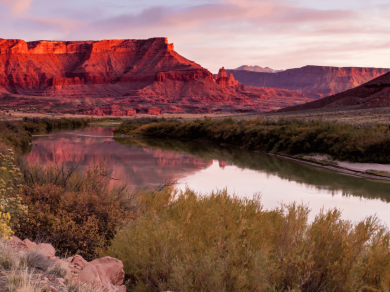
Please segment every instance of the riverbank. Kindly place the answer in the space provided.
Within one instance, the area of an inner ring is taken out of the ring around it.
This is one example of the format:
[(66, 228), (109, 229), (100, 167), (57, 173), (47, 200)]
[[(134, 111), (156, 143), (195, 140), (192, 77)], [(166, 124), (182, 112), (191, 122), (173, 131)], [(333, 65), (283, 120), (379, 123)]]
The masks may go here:
[(143, 119), (127, 121), (114, 130), (115, 135), (119, 136), (126, 135), (193, 140), (201, 140), (240, 147), (250, 151), (260, 152), (322, 167), (351, 175), (373, 179), (389, 180), (390, 176), (390, 134), (389, 127), (379, 125), (362, 127), (321, 121), (306, 122), (293, 120), (279, 120), (275, 122), (268, 122), (261, 119), (242, 121), (236, 121), (232, 119), (218, 120), (205, 119), (189, 122), (177, 120), (168, 121), (155, 119), (151, 120)]
[(261, 151), (292, 156), (303, 154), (319, 153), (329, 155), (334, 159), (342, 161), (366, 163), (377, 163), (386, 164), (390, 163), (390, 128), (383, 125), (361, 127), (321, 121), (319, 120), (308, 122), (293, 120), (279, 120), (275, 122), (268, 122), (261, 119), (242, 121), (236, 121), (232, 119), (216, 120), (205, 118), (190, 122), (175, 120), (153, 120), (142, 119), (125, 122), (113, 131), (115, 135), (123, 135), (144, 136), (158, 138), (168, 138), (192, 140), (204, 140), (217, 143), (238, 146), (251, 151)]
[(30, 118), (24, 117), (23, 119), (17, 120), (0, 120), (0, 152), (4, 152), (5, 150), (10, 148), (20, 153), (24, 153), (28, 152), (33, 138), (33, 134), (38, 134), (47, 133), (54, 130), (67, 129), (74, 129), (84, 127), (95, 120), (94, 119), (80, 118), (61, 118), (57, 119), (45, 118), (36, 118), (38, 117)]
[(301, 157), (295, 156), (294, 157), (275, 153), (269, 153), (259, 152), (266, 154), (297, 162), (322, 168), (334, 171), (352, 176), (370, 179), (385, 181), (390, 181), (390, 164), (361, 163), (354, 163), (329, 159), (329, 156), (325, 155), (319, 155), (305, 156)]

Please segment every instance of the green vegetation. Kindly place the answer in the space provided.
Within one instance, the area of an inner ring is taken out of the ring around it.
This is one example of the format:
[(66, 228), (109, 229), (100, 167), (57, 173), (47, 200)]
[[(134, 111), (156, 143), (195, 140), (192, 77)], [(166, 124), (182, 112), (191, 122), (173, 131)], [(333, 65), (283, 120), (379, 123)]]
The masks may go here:
[(103, 166), (92, 166), (84, 172), (77, 171), (75, 167), (68, 167), (53, 165), (42, 166), (38, 165), (24, 165), (21, 169), (24, 181), (24, 186), (20, 195), (24, 204), (28, 207), (28, 214), (18, 221), (18, 225), (13, 229), (18, 237), (33, 239), (40, 238), (56, 246), (61, 255), (70, 255), (79, 254), (88, 260), (95, 259), (97, 248), (106, 245), (113, 237), (117, 229), (124, 220), (132, 218), (134, 212), (130, 211), (132, 200), (131, 196), (124, 186), (118, 185), (110, 186), (110, 173)]
[(18, 220), (24, 217), (27, 211), (25, 206), (21, 202), (21, 198), (18, 194), (22, 186), (18, 183), (22, 175), (19, 170), (15, 165), (12, 151), (9, 155), (5, 155), (0, 152), (0, 237), (7, 238), (14, 233), (12, 230), (17, 224)]
[(194, 140), (204, 140), (243, 147), (247, 150), (279, 153), (289, 155), (312, 153), (322, 153), (331, 155), (333, 158), (345, 161), (360, 162), (390, 163), (390, 128), (382, 125), (363, 127), (318, 121), (308, 122), (293, 120), (280, 120), (276, 122), (266, 122), (261, 119), (242, 121), (236, 121), (230, 118), (219, 121), (207, 119), (192, 122), (172, 121), (159, 120), (155, 122), (131, 120), (124, 123), (114, 131), (116, 135), (126, 135), (143, 136), (159, 138), (170, 138)]
[(32, 140), (32, 134), (45, 133), (55, 130), (66, 129), (72, 129), (84, 127), (93, 120), (91, 119), (74, 119), (62, 118), (58, 119), (36, 118), (25, 118), (21, 121), (0, 121), (0, 153), (4, 153), (6, 149), (11, 148), (20, 153), (25, 153), (29, 151)]
[(235, 198), (223, 191), (203, 196), (188, 190), (180, 193), (174, 192), (159, 193), (144, 199), (146, 208), (140, 217), (127, 223), (118, 233), (104, 254), (118, 258), (124, 262), (125, 272), (130, 280), (131, 291), (388, 291), (390, 287), (390, 235), (387, 229), (379, 223), (375, 217), (370, 217), (354, 224), (341, 218), (341, 213), (337, 210), (321, 211), (312, 222), (308, 222), (309, 209), (305, 206), (293, 204), (273, 210), (264, 210), (258, 198), (252, 200)]
[(366, 172), (368, 173), (377, 175), (386, 177), (390, 177), (390, 172), (385, 171), (371, 170), (367, 170)]
[[(22, 238), (41, 239), (54, 245), (61, 255), (73, 255), (77, 253), (90, 260), (99, 255), (107, 255), (123, 260), (130, 291), (323, 291), (390, 291), (390, 232), (374, 216), (355, 223), (341, 219), (341, 212), (335, 209), (321, 212), (309, 223), (308, 218), (310, 210), (304, 205), (291, 204), (272, 210), (263, 209), (259, 196), (252, 200), (238, 198), (221, 191), (205, 196), (189, 190), (180, 193), (168, 185), (154, 191), (145, 190), (129, 191), (125, 185), (112, 185), (110, 172), (103, 166), (98, 165), (81, 172), (74, 166), (54, 165), (15, 165), (12, 152), (6, 149), (0, 160), (0, 167), (4, 198), (16, 202), (16, 210), (23, 211), (25, 205), (29, 210), (2, 222)], [(262, 120), (237, 122), (230, 119), (215, 121), (208, 119), (192, 122), (153, 120), (136, 120), (123, 124), (116, 130), (116, 134), (141, 135), (195, 140), (199, 139), (245, 147), (250, 150), (279, 152), (289, 154), (317, 152), (330, 154), (339, 149), (343, 160), (374, 159), (386, 161), (389, 155), (385, 143), (390, 136), (389, 129), (383, 126), (364, 128), (318, 122), (281, 121), (267, 124)], [(21, 255), (9, 252), (6, 245), (0, 241), (0, 270), (7, 269), (6, 281), (0, 281), (0, 290), (11, 291), (34, 289), (32, 282), (36, 269), (64, 277), (70, 273), (65, 262), (50, 266), (37, 254)], [(8, 127), (6, 131), (31, 137), (31, 133), (48, 130), (48, 124), (24, 121)], [(163, 149), (184, 149), (201, 157), (207, 157), (207, 153), (195, 144), (170, 144), (168, 140), (162, 140)], [(221, 159), (237, 159), (233, 150), (228, 156), (223, 146), (216, 150)], [(1, 138), (4, 144), (19, 147), (12, 139)], [(255, 168), (258, 162), (250, 156), (246, 160)], [(67, 286), (67, 291), (81, 291), (79, 286)], [(11, 214), (13, 209), (8, 206), (4, 213)], [(138, 146), (147, 142), (137, 139)], [(157, 143), (149, 139), (149, 144)]]

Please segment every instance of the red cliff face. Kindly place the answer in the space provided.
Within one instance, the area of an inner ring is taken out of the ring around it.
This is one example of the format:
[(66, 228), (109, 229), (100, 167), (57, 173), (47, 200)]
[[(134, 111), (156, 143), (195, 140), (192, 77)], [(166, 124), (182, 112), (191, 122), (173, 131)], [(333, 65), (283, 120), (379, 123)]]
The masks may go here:
[[(0, 52), (1, 86), (15, 93), (29, 94), (58, 95), (52, 87), (72, 85), (117, 84), (126, 83), (127, 88), (142, 88), (145, 83), (155, 82), (157, 73), (162, 71), (203, 69), (199, 65), (182, 57), (173, 51), (173, 46), (169, 44), (165, 38), (156, 38), (145, 40), (111, 40), (76, 42), (46, 41), (26, 42), (22, 40), (0, 40)], [(92, 86), (90, 96), (96, 95)], [(60, 95), (68, 95), (63, 90)], [(118, 87), (118, 94), (122, 91)]]
[(276, 73), (267, 73), (253, 72), (241, 70), (229, 70), (227, 71), (233, 73), (236, 79), (245, 86), (268, 87), (298, 91), (304, 93), (307, 97), (318, 98), (316, 99), (339, 93), (356, 87), (384, 74), (390, 71), (389, 69), (377, 68), (338, 67), (316, 66), (306, 66), (301, 68), (291, 69)]
[[(165, 38), (153, 38), (145, 40), (60, 41), (42, 41), (26, 42), (22, 40), (10, 40), (0, 39), (0, 97), (0, 105), (56, 113), (75, 113), (103, 115), (132, 115), (136, 113), (190, 112), (199, 113), (230, 111), (263, 111), (282, 107), (278, 99), (284, 97), (286, 91), (279, 91), (277, 99), (269, 98), (266, 105), (264, 95), (255, 90), (243, 86), (223, 69), (224, 74), (216, 79), (208, 70), (178, 54)], [(291, 105), (305, 101), (300, 99), (292, 101), (289, 97), (298, 93), (289, 91), (283, 104)], [(113, 111), (110, 106), (117, 106)]]
[(363, 109), (379, 107), (390, 107), (390, 73), (387, 73), (353, 89), (351, 89), (341, 93), (326, 97), (322, 99), (295, 106), (284, 108), (278, 111), (286, 112), (287, 111), (313, 110), (334, 109)]

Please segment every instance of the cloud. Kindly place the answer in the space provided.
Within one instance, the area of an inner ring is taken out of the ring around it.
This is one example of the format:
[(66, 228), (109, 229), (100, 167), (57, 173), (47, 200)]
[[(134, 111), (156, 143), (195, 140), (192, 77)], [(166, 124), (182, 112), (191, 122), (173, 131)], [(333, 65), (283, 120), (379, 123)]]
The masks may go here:
[(355, 5), (355, 0), (343, 2), (352, 4), (340, 6), (338, 1), (321, 1), (321, 5), (311, 0), (178, 0), (167, 1), (145, 0), (136, 1), (117, 0), (114, 6), (110, 0), (69, 0), (65, 1), (35, 0), (32, 7), (32, 0), (0, 0), (0, 4), (11, 10), (13, 14), (0, 12), (0, 35), (29, 39), (57, 39), (72, 40), (95, 39), (168, 37), (170, 42), (174, 42), (178, 52), (215, 72), (222, 65), (232, 68), (243, 64), (238, 63), (263, 65), (278, 68), (298, 67), (309, 64), (353, 65), (358, 66), (372, 62), (371, 66), (390, 67), (390, 59), (384, 57), (383, 41), (390, 32), (389, 6), (382, 1), (367, 2), (359, 0), (360, 5)]
[(33, 0), (0, 0), (0, 5), (5, 7), (9, 9), (14, 13), (12, 14), (18, 15), (25, 11), (29, 9), (31, 4)]

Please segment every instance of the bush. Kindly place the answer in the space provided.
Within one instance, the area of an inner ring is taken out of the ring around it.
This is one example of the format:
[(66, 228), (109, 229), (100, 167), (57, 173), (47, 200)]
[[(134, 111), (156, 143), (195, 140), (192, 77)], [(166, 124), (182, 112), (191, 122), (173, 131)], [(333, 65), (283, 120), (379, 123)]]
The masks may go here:
[(22, 174), (19, 170), (14, 164), (13, 151), (9, 155), (5, 155), (0, 152), (0, 237), (8, 238), (12, 233), (11, 227), (15, 226), (20, 218), (25, 215), (26, 211), (26, 207), (21, 204), (21, 199), (17, 192), (20, 191), (21, 185), (17, 183)]
[(23, 176), (28, 178), (21, 194), (23, 203), (28, 206), (29, 211), (27, 216), (23, 219), (15, 230), (16, 235), (23, 238), (41, 239), (54, 245), (62, 255), (68, 254), (79, 254), (88, 260), (95, 258), (97, 248), (105, 245), (114, 235), (118, 226), (127, 218), (131, 218), (133, 212), (128, 209), (131, 204), (131, 195), (124, 186), (111, 186), (109, 173), (102, 166), (94, 166), (82, 173), (72, 169), (64, 170), (64, 167), (50, 166), (40, 167), (41, 171), (36, 171), (40, 166), (32, 166), (36, 175), (28, 176), (33, 171), (27, 167), (22, 168)]
[(46, 272), (51, 265), (51, 261), (42, 251), (35, 249), (27, 251), (24, 255), (24, 256), (23, 260), (28, 268), (39, 269)]
[(125, 272), (130, 281), (131, 291), (342, 291), (387, 291), (390, 287), (390, 265), (389, 232), (375, 217), (370, 217), (355, 224), (341, 219), (341, 213), (337, 210), (321, 211), (312, 223), (308, 222), (309, 208), (294, 204), (269, 211), (264, 210), (258, 199), (250, 200), (229, 196), (225, 191), (213, 193), (208, 196), (200, 196), (187, 189), (184, 193), (171, 192), (170, 196), (158, 194), (153, 198), (146, 199), (148, 208), (142, 216), (130, 222), (120, 230), (103, 254), (123, 260)]
[(358, 127), (318, 121), (306, 122), (291, 120), (280, 120), (276, 122), (265, 122), (261, 120), (257, 120), (242, 122), (235, 122), (232, 118), (219, 121), (207, 119), (192, 122), (170, 121), (160, 121), (147, 124), (135, 123), (123, 124), (114, 131), (116, 135), (121, 134), (162, 138), (170, 138), (194, 140), (199, 139), (243, 147), (249, 150), (280, 153), (291, 155), (307, 153), (326, 153), (337, 159), (358, 162), (390, 163), (390, 129), (382, 125), (365, 127)]

